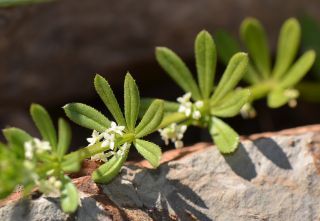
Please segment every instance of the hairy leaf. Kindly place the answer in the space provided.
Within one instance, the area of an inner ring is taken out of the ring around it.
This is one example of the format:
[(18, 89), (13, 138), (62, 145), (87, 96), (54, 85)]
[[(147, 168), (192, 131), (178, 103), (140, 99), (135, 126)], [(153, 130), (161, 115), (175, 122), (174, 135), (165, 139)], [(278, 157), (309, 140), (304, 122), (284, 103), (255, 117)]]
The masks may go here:
[(212, 97), (211, 96), (211, 101), (212, 103), (217, 102), (221, 99), (235, 87), (243, 76), (247, 70), (248, 62), (248, 57), (246, 53), (244, 53), (240, 52), (240, 53), (235, 54), (231, 59), (219, 83)]
[(135, 81), (129, 73), (128, 73), (125, 78), (124, 89), (125, 117), (127, 125), (129, 130), (132, 131), (134, 130), (137, 118), (138, 118), (140, 105), (140, 98), (138, 88), (135, 82)]
[(71, 130), (69, 125), (64, 119), (60, 118), (58, 122), (58, 140), (57, 153), (60, 158), (62, 158), (67, 151), (69, 147), (71, 140)]
[(12, 127), (13, 128), (8, 128), (3, 130), (3, 133), (5, 137), (8, 142), (10, 147), (16, 155), (17, 158), (24, 159), (25, 153), (24, 146), (25, 142), (30, 141), (32, 138), (28, 133), (21, 129)]
[(210, 129), (210, 133), (216, 145), (220, 152), (225, 153), (230, 153), (234, 151), (237, 147), (239, 143), (239, 135), (228, 125), (218, 118), (212, 116), (211, 120)]
[(260, 22), (256, 19), (252, 18), (246, 18), (242, 23), (240, 29), (240, 33), (241, 37), (245, 44), (249, 52), (251, 59), (263, 77), (267, 79), (270, 73), (271, 63), (270, 58), (270, 54), (265, 31), (263, 27)]
[(98, 183), (102, 183), (106, 184), (113, 180), (118, 174), (122, 166), (127, 158), (129, 150), (129, 148), (124, 152), (126, 153), (122, 156), (121, 157), (116, 155), (114, 156), (108, 161), (104, 164), (99, 167), (98, 169), (93, 172), (92, 177), (93, 180)]
[[(140, 111), (139, 116), (142, 117), (145, 113), (151, 104), (151, 103), (157, 99), (154, 98), (145, 98), (141, 99)], [(165, 113), (170, 112), (177, 112), (179, 108), (179, 104), (177, 102), (165, 101), (164, 102), (164, 111)]]
[(232, 117), (238, 114), (245, 103), (247, 103), (250, 95), (250, 90), (248, 89), (242, 89), (234, 91), (231, 92), (227, 95), (219, 102), (211, 106), (210, 113), (215, 116), (222, 117)]
[(191, 92), (194, 99), (197, 100), (201, 99), (201, 97), (199, 89), (190, 71), (180, 57), (171, 50), (167, 48), (163, 47), (158, 47), (156, 50), (156, 58), (158, 62), (161, 66), (174, 81), (186, 92)]
[(51, 118), (47, 111), (41, 105), (37, 104), (32, 104), (30, 108), (30, 112), (33, 120), (39, 131), (43, 139), (49, 141), (49, 142), (54, 151), (55, 150), (57, 146), (57, 136), (56, 131)]
[(86, 128), (99, 131), (99, 132), (103, 132), (108, 128), (109, 128), (111, 123), (110, 122), (105, 116), (95, 109), (87, 105), (80, 103), (71, 103), (69, 104), (68, 104), (63, 107), (66, 114), (70, 120)]
[(120, 107), (112, 90), (108, 82), (101, 76), (97, 74), (95, 77), (94, 81), (94, 85), (97, 92), (104, 103), (118, 124), (119, 125), (126, 126), (126, 123), (122, 113)]
[(63, 211), (67, 213), (71, 213), (75, 212), (78, 206), (79, 202), (79, 196), (78, 191), (75, 185), (70, 181), (69, 181), (63, 185), (63, 186), (61, 194), (61, 206)]
[(213, 39), (211, 35), (206, 31), (201, 31), (197, 36), (195, 42), (195, 54), (197, 71), (198, 75), (198, 79), (199, 85), (202, 95), (203, 98), (209, 98), (210, 94), (211, 94), (214, 80), (215, 71), (216, 67), (217, 55), (215, 44)]
[(278, 41), (277, 53), (274, 70), (273, 73), (274, 77), (278, 79), (282, 77), (292, 63), (294, 58), (295, 58), (298, 48), (299, 45), (301, 32), (299, 23), (296, 19), (292, 18), (289, 18), (283, 25), (281, 29), (280, 34)]
[(273, 90), (268, 94), (267, 101), (269, 107), (272, 108), (278, 108), (282, 106), (288, 102), (290, 98), (286, 96), (285, 95), (284, 89), (280, 88), (276, 88), (278, 89)]
[(138, 138), (140, 138), (155, 131), (157, 129), (161, 122), (163, 118), (164, 110), (164, 105), (162, 100), (155, 100), (150, 106), (146, 112), (142, 119), (138, 125), (135, 130), (136, 136)]
[(307, 51), (309, 52), (304, 53), (288, 71), (286, 75), (283, 78), (280, 83), (280, 86), (284, 88), (291, 87), (293, 86), (300, 81), (311, 68), (315, 60), (316, 55), (314, 51), (312, 50)]
[(151, 142), (139, 139), (136, 139), (135, 143), (134, 144), (138, 152), (155, 168), (159, 166), (161, 157), (161, 148), (157, 145)]
[(185, 114), (177, 112), (173, 113), (169, 113), (165, 114), (163, 119), (161, 123), (158, 128), (163, 128), (168, 126), (173, 123), (177, 123), (182, 122), (182, 121), (187, 119), (188, 118)]

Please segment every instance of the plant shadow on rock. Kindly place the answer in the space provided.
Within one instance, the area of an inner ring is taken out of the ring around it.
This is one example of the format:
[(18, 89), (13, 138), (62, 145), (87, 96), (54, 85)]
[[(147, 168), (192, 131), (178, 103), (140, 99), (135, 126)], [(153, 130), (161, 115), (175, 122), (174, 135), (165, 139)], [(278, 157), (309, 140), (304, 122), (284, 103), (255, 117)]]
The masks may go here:
[[(175, 179), (171, 179), (167, 177), (170, 167), (166, 164), (161, 166), (156, 170), (143, 170), (136, 172), (133, 178), (126, 180), (125, 176), (118, 178), (106, 186), (104, 190), (107, 195), (113, 193), (114, 198), (112, 197), (116, 204), (122, 207), (144, 209), (154, 220), (184, 220), (189, 221), (198, 220), (207, 221), (211, 220), (202, 210), (208, 209), (205, 203), (197, 193), (195, 192), (188, 186)], [(131, 166), (121, 171), (129, 174), (131, 173), (126, 171), (138, 169), (137, 167)]]
[(287, 156), (280, 146), (272, 139), (270, 138), (262, 138), (264, 139), (259, 139), (255, 141), (254, 140), (254, 144), (262, 154), (280, 168), (288, 170), (293, 168), (292, 167), (289, 161)]
[[(255, 165), (243, 145), (240, 143), (237, 150), (233, 154), (223, 155), (225, 160), (232, 170), (239, 176), (249, 181), (257, 176)], [(280, 146), (271, 138), (262, 138), (264, 139), (259, 139), (253, 142), (259, 151), (274, 164), (280, 168), (286, 170), (293, 169), (289, 161), (287, 156)]]
[(254, 163), (252, 161), (243, 145), (240, 143), (237, 149), (234, 153), (226, 155), (222, 155), (227, 163), (230, 167), (236, 174), (249, 181), (257, 176), (257, 174)]

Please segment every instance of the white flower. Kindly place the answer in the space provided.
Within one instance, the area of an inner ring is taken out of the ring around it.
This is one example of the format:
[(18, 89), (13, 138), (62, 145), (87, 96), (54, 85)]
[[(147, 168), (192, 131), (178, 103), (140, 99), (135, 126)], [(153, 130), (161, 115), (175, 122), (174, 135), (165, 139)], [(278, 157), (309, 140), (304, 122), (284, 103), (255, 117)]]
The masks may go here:
[(50, 151), (52, 149), (49, 142), (47, 141), (42, 141), (37, 138), (35, 138), (31, 140), (24, 143), (25, 155), (26, 159), (27, 159), (31, 160), (33, 157), (35, 152), (36, 153), (42, 153), (46, 151)]
[(204, 106), (204, 102), (202, 101), (197, 101), (196, 100), (195, 105), (197, 108), (202, 108)]
[(105, 153), (99, 153), (93, 156), (91, 156), (91, 160), (100, 160), (104, 162), (107, 162), (107, 157)]
[(128, 148), (129, 148), (128, 143), (124, 143), (119, 149), (117, 152), (117, 156), (122, 157), (123, 157)]
[(201, 118), (201, 113), (200, 109), (204, 106), (204, 102), (202, 101), (196, 101), (194, 104), (190, 101), (191, 97), (191, 92), (187, 93), (181, 97), (177, 98), (177, 100), (180, 104), (178, 111), (178, 112), (183, 113), (188, 117), (190, 117), (190, 115), (193, 119), (198, 120)]
[(55, 177), (53, 176), (52, 175), (49, 179), (45, 180), (43, 180), (39, 181), (39, 187), (40, 191), (47, 195), (52, 194), (56, 195), (60, 195), (62, 184), (62, 182)]
[(179, 97), (178, 96), (177, 101), (182, 104), (189, 102), (190, 102), (191, 96), (192, 96), (191, 92), (189, 92), (185, 94), (181, 97)]
[(116, 124), (117, 123), (112, 121), (111, 123), (111, 127), (106, 131), (113, 133), (119, 134), (121, 137), (123, 134), (123, 130), (126, 128), (123, 126), (119, 126)]
[(100, 141), (101, 137), (100, 133), (98, 131), (94, 130), (92, 133), (92, 136), (89, 138), (87, 138), (88, 143), (89, 141), (89, 146), (93, 145)]
[(161, 137), (164, 141), (167, 146), (169, 143), (169, 141), (173, 142), (177, 148), (179, 148), (183, 146), (183, 142), (182, 141), (184, 134), (187, 129), (187, 126), (185, 125), (178, 126), (176, 123), (174, 123), (169, 126), (163, 129), (159, 129), (158, 131), (160, 132)]
[(177, 149), (184, 147), (183, 146), (183, 142), (179, 140), (177, 141), (175, 141), (174, 144)]
[(114, 149), (115, 145), (115, 134), (110, 134), (106, 132), (104, 132), (103, 135), (104, 140), (103, 141), (101, 145), (103, 147), (107, 147), (107, 146), (112, 150)]
[(201, 118), (201, 114), (200, 111), (197, 110), (193, 112), (192, 117), (193, 119), (198, 120)]

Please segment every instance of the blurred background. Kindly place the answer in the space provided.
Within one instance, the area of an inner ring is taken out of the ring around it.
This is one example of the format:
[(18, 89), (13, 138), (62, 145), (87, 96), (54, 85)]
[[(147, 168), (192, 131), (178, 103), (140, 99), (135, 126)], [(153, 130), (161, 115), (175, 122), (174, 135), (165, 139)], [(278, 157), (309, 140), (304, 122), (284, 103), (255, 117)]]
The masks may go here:
[[(287, 18), (308, 15), (320, 22), (320, 1), (316, 0), (303, 1), (299, 0), (223, 0), (188, 0), (184, 1), (170, 0), (153, 1), (147, 0), (134, 1), (130, 0), (59, 0), (46, 3), (0, 9), (0, 127), (14, 126), (23, 128), (36, 136), (36, 131), (29, 116), (29, 105), (34, 102), (44, 105), (55, 118), (64, 115), (61, 107), (68, 102), (83, 102), (89, 104), (106, 113), (106, 109), (95, 93), (92, 82), (95, 73), (99, 73), (107, 78), (114, 90), (120, 102), (122, 102), (124, 74), (128, 71), (134, 76), (144, 97), (156, 97), (174, 100), (183, 94), (155, 61), (154, 50), (156, 46), (166, 46), (177, 52), (187, 63), (191, 70), (194, 70), (193, 47), (194, 38), (199, 31), (206, 28), (213, 36), (215, 31), (223, 29), (238, 37), (239, 25), (244, 18), (250, 16), (258, 18), (265, 26), (273, 53), (280, 27)], [(247, 120), (237, 117), (227, 121), (242, 135), (286, 128), (309, 124), (320, 123), (320, 103), (314, 103), (299, 101), (297, 108), (293, 109), (286, 107), (274, 110), (267, 108), (264, 101), (255, 104), (258, 114), (257, 119)], [(73, 125), (74, 137), (73, 146), (86, 145), (84, 137), (90, 137), (91, 131)], [(200, 130), (190, 129), (186, 136), (186, 143), (191, 144), (200, 140), (209, 141), (209, 136)], [(221, 74), (225, 66), (219, 62), (217, 72)]]

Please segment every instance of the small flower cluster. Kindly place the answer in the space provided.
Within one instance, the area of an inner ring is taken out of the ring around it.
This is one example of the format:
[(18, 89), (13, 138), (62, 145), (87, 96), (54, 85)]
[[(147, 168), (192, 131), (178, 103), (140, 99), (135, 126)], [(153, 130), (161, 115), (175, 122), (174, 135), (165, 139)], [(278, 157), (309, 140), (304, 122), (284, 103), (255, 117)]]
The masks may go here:
[(25, 158), (28, 160), (32, 160), (34, 156), (34, 154), (38, 154), (42, 153), (46, 151), (50, 151), (52, 149), (48, 141), (42, 141), (37, 138), (35, 138), (30, 141), (24, 143), (25, 154)]
[(158, 130), (160, 134), (166, 145), (168, 145), (170, 141), (174, 143), (176, 148), (182, 148), (183, 146), (183, 141), (182, 141), (184, 134), (187, 129), (187, 126), (185, 125), (178, 125), (175, 123), (174, 123), (169, 126), (163, 129), (160, 129)]
[(179, 112), (183, 113), (188, 117), (190, 117), (190, 115), (193, 119), (198, 120), (202, 117), (201, 116), (200, 108), (202, 108), (204, 104), (203, 101), (196, 101), (194, 104), (190, 101), (192, 94), (189, 92), (178, 98), (177, 99), (177, 100), (180, 104), (178, 111)]
[(53, 149), (48, 141), (41, 141), (41, 140), (37, 138), (33, 138), (33, 139), (24, 143), (25, 155), (24, 168), (29, 172), (27, 177), (31, 180), (37, 185), (38, 185), (40, 190), (47, 195), (52, 193), (57, 195), (60, 194), (60, 191), (63, 183), (54, 176), (52, 176), (53, 170), (47, 172), (47, 174), (48, 178), (44, 180), (40, 178), (38, 174), (34, 172), (36, 165), (37, 161), (35, 161), (38, 154), (42, 154), (42, 153), (51, 151)]
[(121, 146), (120, 146), (118, 151), (116, 153), (116, 136), (123, 136), (123, 130), (126, 128), (123, 126), (118, 126), (115, 122), (111, 122), (110, 128), (109, 128), (105, 131), (101, 133), (98, 133), (100, 132), (94, 130), (91, 137), (86, 139), (89, 143), (89, 146), (92, 145), (96, 144), (98, 142), (102, 142), (100, 147), (109, 147), (110, 151), (106, 153), (100, 153), (95, 155), (90, 158), (93, 160), (100, 160), (106, 162), (110, 156), (117, 154), (117, 156), (122, 157), (125, 153), (125, 151), (129, 148), (129, 144), (125, 143)]
[(255, 118), (257, 114), (255, 110), (250, 103), (246, 103), (241, 109), (240, 112), (241, 116), (245, 119), (248, 119)]
[(50, 194), (60, 195), (62, 184), (62, 182), (55, 177), (53, 175), (46, 180), (37, 181), (36, 183), (41, 191), (42, 192), (47, 195)]
[(297, 105), (297, 100), (296, 100), (299, 96), (299, 91), (295, 89), (287, 89), (284, 91), (284, 95), (288, 98), (289, 98), (289, 100), (288, 105), (292, 108), (296, 107)]

